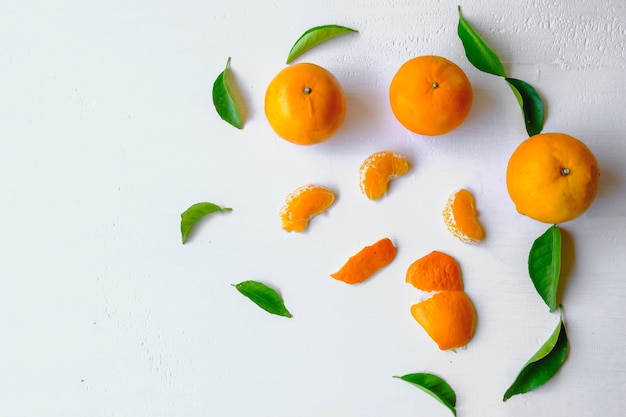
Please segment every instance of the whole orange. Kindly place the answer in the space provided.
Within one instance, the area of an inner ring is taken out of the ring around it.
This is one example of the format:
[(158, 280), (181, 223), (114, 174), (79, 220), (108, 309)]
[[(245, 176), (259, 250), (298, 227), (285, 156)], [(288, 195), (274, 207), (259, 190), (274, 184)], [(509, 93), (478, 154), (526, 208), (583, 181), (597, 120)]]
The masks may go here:
[(510, 157), (506, 173), (506, 183), (509, 194), (518, 212), (541, 222), (555, 224), (566, 222), (579, 216), (589, 208), (597, 194), (599, 178), (599, 167), (595, 156), (583, 142), (571, 136), (561, 133), (542, 133), (531, 137), (522, 142)]
[(268, 121), (273, 129), (281, 138), (298, 145), (312, 145), (329, 139), (339, 128), (345, 119), (346, 105), (345, 95), (341, 86), (335, 76), (323, 67), (310, 63), (298, 63), (286, 67), (277, 74), (267, 87), (265, 98), (265, 113)]
[(468, 78), (461, 68), (446, 58), (431, 55), (417, 57), (409, 60), (402, 65), (392, 79), (389, 90), (389, 97), (392, 111), (399, 122), (407, 129), (417, 134), (433, 136), (445, 134), (458, 127), (466, 118), (470, 111), (473, 99), (472, 87)]

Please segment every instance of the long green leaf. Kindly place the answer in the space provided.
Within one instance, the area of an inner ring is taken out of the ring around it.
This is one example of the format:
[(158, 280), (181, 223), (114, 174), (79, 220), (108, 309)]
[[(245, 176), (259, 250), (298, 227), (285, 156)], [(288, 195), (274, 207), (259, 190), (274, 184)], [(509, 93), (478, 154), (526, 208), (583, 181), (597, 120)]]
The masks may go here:
[(563, 312), (561, 308), (561, 314), (559, 322), (557, 326), (548, 340), (544, 344), (530, 359), (524, 366), (513, 383), (504, 394), (503, 401), (507, 400), (514, 395), (525, 393), (537, 389), (553, 377), (560, 368), (566, 359), (569, 347), (569, 344), (563, 320)]
[(187, 240), (189, 235), (196, 224), (204, 217), (210, 214), (217, 212), (231, 211), (231, 208), (223, 208), (213, 203), (207, 202), (195, 203), (181, 214), (181, 223), (180, 225), (183, 245)]
[(449, 409), (456, 417), (456, 395), (454, 391), (446, 381), (435, 375), (428, 373), (415, 373), (402, 376), (394, 376), (398, 378), (410, 383), (432, 396)]
[(539, 237), (534, 241), (529, 254), (528, 263), (529, 275), (537, 291), (552, 312), (557, 308), (557, 295), (561, 265), (561, 232), (557, 225), (553, 225)]
[(291, 314), (287, 309), (282, 298), (278, 292), (272, 288), (260, 282), (249, 280), (236, 284), (232, 284), (237, 290), (261, 308), (270, 313), (273, 314), (290, 318), (293, 316)]
[(507, 78), (505, 79), (518, 99), (523, 115), (527, 132), (531, 137), (542, 132), (545, 114), (544, 104), (538, 92), (529, 84), (519, 79)]
[(231, 58), (229, 57), (227, 61), (225, 69), (218, 76), (213, 85), (212, 93), (213, 103), (219, 116), (224, 120), (233, 126), (239, 129), (243, 129), (243, 119), (238, 105), (235, 99), (232, 88), (232, 83), (230, 77), (230, 62)]
[(311, 28), (304, 32), (291, 48), (286, 63), (288, 64), (304, 53), (318, 45), (336, 37), (346, 34), (358, 32), (357, 30), (338, 25), (324, 25)]
[(499, 58), (478, 33), (463, 17), (459, 5), (458, 10), (459, 16), (458, 31), (458, 35), (461, 40), (465, 50), (466, 55), (471, 64), (481, 71), (492, 74), (497, 76), (506, 77), (505, 69)]

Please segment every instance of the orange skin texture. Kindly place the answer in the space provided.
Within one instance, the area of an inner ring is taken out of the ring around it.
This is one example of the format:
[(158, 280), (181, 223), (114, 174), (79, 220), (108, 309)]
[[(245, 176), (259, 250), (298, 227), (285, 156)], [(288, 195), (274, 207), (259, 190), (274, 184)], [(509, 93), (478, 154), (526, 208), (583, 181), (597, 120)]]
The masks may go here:
[(435, 136), (445, 134), (459, 127), (469, 114), (473, 100), (473, 93), (469, 79), (460, 67), (445, 58), (437, 56), (421, 56), (409, 60), (402, 65), (394, 76), (390, 84), (389, 95), (392, 112), (400, 123), (409, 130), (420, 135)]
[(521, 143), (509, 159), (506, 175), (506, 182), (508, 193), (518, 212), (540, 222), (556, 224), (572, 220), (584, 213), (592, 204), (597, 194), (599, 179), (599, 167), (596, 157), (583, 142), (571, 136), (560, 133), (543, 133), (531, 137)]
[(365, 247), (348, 259), (339, 271), (330, 275), (331, 277), (349, 284), (355, 284), (360, 283), (368, 279), (378, 271), (392, 262), (396, 255), (397, 249), (389, 238), (384, 238), (371, 245)]
[(284, 206), (280, 210), (280, 216), (283, 229), (288, 232), (303, 232), (308, 226), (311, 218), (325, 211), (334, 203), (336, 196), (332, 190), (326, 187), (310, 184), (298, 188), (291, 193), (286, 197)]
[(476, 208), (474, 196), (471, 192), (465, 189), (461, 189), (451, 195), (448, 200), (445, 208), (443, 212), (444, 222), (451, 233), (460, 240), (466, 243), (477, 243), (481, 241), (485, 238), (485, 232), (478, 220), (478, 212)]
[(463, 285), (460, 268), (456, 260), (449, 255), (438, 251), (434, 251), (410, 264), (406, 274), (406, 282), (411, 284), (418, 289), (426, 292), (450, 290), (463, 291)]
[(467, 345), (473, 337), (476, 325), (476, 313), (472, 302), (464, 291), (441, 291), (422, 302), (415, 304), (411, 307), (411, 313), (417, 322), (425, 329), (428, 334), (437, 344), (440, 350), (453, 349)]
[(268, 85), (265, 96), (265, 114), (270, 125), (277, 135), (290, 142), (299, 145), (313, 145), (327, 140), (337, 131), (344, 121), (346, 110), (346, 101), (344, 92), (339, 82), (332, 73), (317, 65), (310, 63), (298, 63), (286, 67), (278, 73)]
[(410, 167), (408, 160), (403, 156), (393, 152), (387, 151), (381, 151), (373, 154), (366, 158), (362, 164), (359, 171), (360, 175), (360, 188), (362, 193), (372, 200), (377, 200), (383, 197), (387, 193), (390, 181), (406, 174)]

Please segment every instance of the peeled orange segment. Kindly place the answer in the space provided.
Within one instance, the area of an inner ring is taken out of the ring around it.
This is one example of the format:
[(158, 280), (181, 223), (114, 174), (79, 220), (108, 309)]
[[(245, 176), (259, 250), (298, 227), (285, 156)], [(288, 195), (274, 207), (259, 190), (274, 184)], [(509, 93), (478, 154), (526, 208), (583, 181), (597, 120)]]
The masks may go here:
[(368, 279), (378, 271), (392, 262), (396, 255), (397, 249), (389, 238), (384, 238), (371, 245), (365, 247), (351, 257), (347, 261), (338, 272), (331, 274), (331, 277), (349, 284), (355, 284), (360, 283)]
[(381, 151), (373, 154), (364, 160), (360, 168), (360, 188), (363, 194), (373, 200), (379, 199), (386, 194), (390, 181), (407, 173), (409, 169), (409, 164), (407, 159), (403, 156), (393, 152), (387, 151)]
[(443, 213), (444, 221), (449, 231), (458, 239), (466, 243), (477, 243), (483, 240), (485, 236), (484, 230), (478, 220), (478, 212), (476, 209), (474, 196), (467, 189), (461, 189), (451, 195), (447, 202)]
[(429, 254), (417, 260), (410, 265), (406, 274), (406, 282), (411, 284), (420, 290), (430, 292), (435, 291), (454, 290), (463, 291), (463, 285), (460, 268), (456, 260), (449, 255), (438, 251), (434, 251)]
[(466, 346), (473, 337), (476, 325), (476, 314), (473, 304), (467, 294), (463, 291), (442, 291), (423, 301), (412, 306), (411, 313), (415, 319), (424, 329), (441, 350), (451, 349)]
[(298, 188), (291, 193), (286, 197), (284, 206), (280, 210), (280, 216), (283, 229), (289, 232), (302, 232), (307, 228), (311, 218), (327, 210), (333, 203), (336, 197), (335, 193), (330, 189), (323, 186), (309, 184)]

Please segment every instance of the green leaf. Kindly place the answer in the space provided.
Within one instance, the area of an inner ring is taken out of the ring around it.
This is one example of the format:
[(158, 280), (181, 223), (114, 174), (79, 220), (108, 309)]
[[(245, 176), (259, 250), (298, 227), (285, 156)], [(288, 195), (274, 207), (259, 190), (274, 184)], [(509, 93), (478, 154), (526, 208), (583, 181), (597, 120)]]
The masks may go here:
[(342, 26), (336, 25), (323, 25), (309, 29), (302, 34), (292, 47), (288, 55), (286, 63), (288, 64), (304, 53), (318, 45), (341, 35), (358, 32), (357, 30)]
[(544, 104), (540, 96), (535, 89), (530, 84), (518, 79), (506, 78), (506, 80), (516, 96), (521, 107), (526, 127), (527, 132), (531, 137), (542, 132), (545, 114)]
[(506, 77), (504, 66), (496, 54), (470, 24), (462, 17), (460, 6), (458, 8), (459, 16), (458, 35), (461, 40), (465, 50), (466, 55), (471, 64), (481, 71), (492, 74), (497, 76)]
[(225, 69), (218, 76), (213, 85), (212, 93), (213, 103), (219, 116), (224, 120), (233, 126), (239, 129), (243, 129), (243, 121), (242, 116), (233, 94), (232, 85), (230, 78), (230, 62), (231, 58), (229, 57), (227, 61)]
[(231, 211), (231, 208), (223, 208), (215, 204), (208, 202), (195, 203), (181, 214), (181, 226), (182, 243), (185, 243), (194, 226), (204, 217), (215, 212), (220, 212)]
[(553, 225), (539, 237), (534, 241), (529, 254), (528, 263), (529, 273), (532, 281), (537, 291), (552, 312), (557, 308), (557, 293), (559, 281), (561, 265), (561, 232), (557, 225)]
[(507, 400), (514, 395), (525, 393), (537, 389), (553, 377), (560, 368), (564, 362), (568, 353), (569, 345), (565, 328), (563, 321), (563, 312), (561, 307), (561, 314), (559, 322), (556, 328), (548, 340), (544, 344), (530, 359), (524, 366), (513, 383), (504, 394), (503, 401)]
[(282, 298), (277, 291), (260, 282), (250, 280), (236, 284), (232, 284), (239, 292), (248, 298), (260, 307), (269, 313), (290, 318), (292, 317), (291, 313), (286, 309)]
[(402, 376), (394, 376), (398, 378), (410, 383), (432, 396), (449, 409), (456, 417), (456, 411), (455, 407), (456, 403), (456, 394), (449, 384), (441, 378), (435, 375), (427, 373), (415, 373)]

